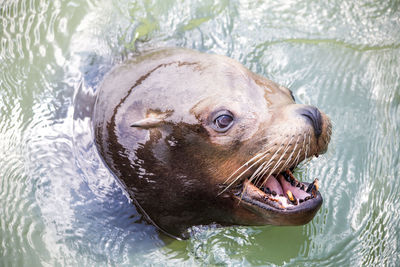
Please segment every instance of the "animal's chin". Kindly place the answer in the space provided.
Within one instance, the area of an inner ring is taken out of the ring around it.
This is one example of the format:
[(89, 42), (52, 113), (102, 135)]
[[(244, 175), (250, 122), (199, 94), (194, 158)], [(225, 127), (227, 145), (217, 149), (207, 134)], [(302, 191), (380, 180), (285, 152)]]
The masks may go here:
[(319, 209), (322, 204), (323, 200), (318, 188), (318, 181), (317, 179), (310, 183), (304, 182), (300, 182), (295, 178), (290, 170), (287, 170), (278, 174), (270, 175), (266, 181), (261, 185), (255, 185), (247, 178), (239, 184), (234, 192), (235, 197), (239, 200), (240, 205), (241, 205), (259, 217), (257, 221), (258, 224), (289, 225), (300, 225), (308, 223)]

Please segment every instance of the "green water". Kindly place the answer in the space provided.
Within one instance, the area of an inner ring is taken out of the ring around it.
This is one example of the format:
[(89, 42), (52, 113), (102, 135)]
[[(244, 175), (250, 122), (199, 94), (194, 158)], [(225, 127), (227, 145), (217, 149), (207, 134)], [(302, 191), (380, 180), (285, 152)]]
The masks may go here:
[[(137, 1), (116, 0), (112, 1), (9, 1), (0, 1), (0, 266), (51, 266), (216, 265), (341, 266), (400, 266), (400, 1), (390, 1), (175, 1), (171, 0)], [(90, 106), (96, 86), (110, 67), (122, 61), (135, 51), (164, 46), (188, 47), (206, 52), (227, 55), (239, 61), (252, 70), (292, 89), (298, 102), (316, 105), (330, 116), (334, 124), (334, 134), (327, 154), (299, 167), (296, 176), (305, 180), (319, 176), (324, 204), (312, 223), (299, 227), (234, 227), (218, 229), (193, 229), (193, 237), (186, 241), (176, 241), (160, 235), (152, 226), (146, 224), (100, 160), (94, 147), (90, 125)]]

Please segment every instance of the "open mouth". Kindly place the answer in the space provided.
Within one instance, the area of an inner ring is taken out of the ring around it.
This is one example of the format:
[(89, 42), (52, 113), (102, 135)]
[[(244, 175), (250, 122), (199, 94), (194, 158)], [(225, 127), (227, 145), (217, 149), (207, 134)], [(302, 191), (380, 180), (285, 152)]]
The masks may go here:
[[(269, 216), (267, 220), (272, 224), (279, 225), (299, 225), (304, 224), (311, 220), (322, 204), (323, 200), (319, 191), (318, 178), (311, 183), (301, 182), (295, 178), (289, 169), (278, 174), (271, 175), (261, 184), (256, 185), (248, 179), (246, 179), (236, 187), (235, 195), (241, 202), (245, 202), (246, 206), (256, 212), (262, 215)], [(272, 219), (270, 215), (271, 211), (274, 215)]]

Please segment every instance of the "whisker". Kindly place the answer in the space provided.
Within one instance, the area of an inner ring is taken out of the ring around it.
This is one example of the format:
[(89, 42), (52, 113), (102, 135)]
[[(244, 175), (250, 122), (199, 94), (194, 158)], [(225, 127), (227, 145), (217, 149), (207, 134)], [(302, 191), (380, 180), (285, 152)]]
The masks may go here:
[[(267, 150), (259, 154), (264, 154), (264, 155), (245, 170), (243, 171), (226, 187), (217, 195), (219, 195), (226, 191), (228, 189), (242, 176), (253, 167), (266, 157), (268, 157), (267, 156), (272, 148), (276, 145), (275, 143), (279, 136), (277, 136), (267, 147), (266, 146)], [(224, 182), (226, 182), (230, 179), (231, 179), (234, 174), (233, 174)], [(238, 169), (242, 169), (243, 168), (243, 164), (242, 166)], [(238, 170), (234, 172), (237, 173), (238, 171)], [(247, 165), (249, 164), (247, 163), (246, 163)], [(252, 161), (247, 161), (250, 162)]]
[[(264, 177), (264, 176), (266, 172), (269, 168), (272, 165), (273, 161), (269, 161), (257, 175), (257, 177), (255, 177), (255, 181), (252, 183), (257, 184), (262, 177)], [(273, 160), (276, 156), (276, 154), (274, 154), (274, 156), (270, 159)], [(252, 181), (252, 180), (253, 179), (249, 180)], [(267, 163), (266, 161), (265, 163)], [(267, 178), (268, 180), (268, 177)]]
[[(290, 162), (292, 156), (294, 152), (294, 150), (292, 150), (291, 154), (290, 154), (285, 162), (281, 167), (278, 172), (279, 174), (286, 165), (287, 167), (287, 163)], [(293, 136), (292, 136), (288, 143), (287, 148), (284, 152), (285, 155), (288, 148), (289, 149), (292, 139), (293, 141)]]
[(274, 172), (281, 162), (281, 160), (284, 156), (286, 152), (289, 147), (288, 143), (286, 146), (286, 147), (285, 151), (284, 151), (279, 159), (272, 170), (271, 170), (267, 176), (267, 179), (271, 174), (275, 173)]
[[(267, 172), (270, 166), (272, 166), (272, 161), (269, 165), (264, 167), (263, 171), (259, 177), (261, 179), (262, 177), (266, 177), (263, 183), (261, 184), (264, 184), (268, 179), (270, 175), (266, 176), (265, 175)], [(276, 166), (276, 165), (277, 164), (273, 165)]]
[(308, 152), (309, 144), (305, 144), (306, 139), (307, 135), (307, 133), (304, 133), (304, 137), (305, 151), (305, 158), (306, 160), (308, 156)]
[[(286, 149), (287, 150), (283, 153), (282, 154), (280, 158), (279, 158), (277, 162), (272, 169), (272, 171), (266, 176), (267, 178), (265, 179), (269, 179), (268, 178), (273, 172), (279, 164), (280, 163), (282, 158), (285, 154), (285, 152), (288, 150)], [(280, 145), (278, 150), (275, 153), (273, 157), (273, 158), (271, 158), (269, 162), (271, 162), (274, 157), (275, 159), (275, 157), (277, 154), (283, 147), (284, 146)], [(263, 168), (265, 169), (260, 177), (263, 177), (267, 171), (269, 169), (267, 168)], [(288, 145), (285, 147), (288, 148)], [(283, 145), (283, 142), (282, 143)]]
[[(267, 156), (269, 152), (272, 147), (271, 146), (268, 150), (260, 154), (264, 154), (264, 155), (250, 166), (245, 170), (238, 175), (231, 183), (218, 194), (219, 195), (226, 191), (228, 189), (242, 176), (249, 170), (266, 157), (268, 157)], [(275, 143), (271, 143), (272, 146)], [(226, 181), (230, 179), (230, 178), (226, 180)], [(229, 176), (232, 177), (232, 176), (233, 175)]]
[(265, 153), (263, 152), (261, 152), (259, 153), (252, 157), (252, 158), (242, 165), (227, 178), (224, 182), (224, 184), (230, 179), (243, 168), (247, 166), (254, 160), (260, 156), (261, 156)]
[[(257, 154), (245, 163), (242, 165), (227, 178), (224, 182), (224, 184), (229, 181), (232, 177), (242, 169), (247, 166), (254, 160), (258, 157), (263, 156), (269, 152), (269, 150), (273, 147), (268, 147), (269, 146), (265, 147), (269, 149), (265, 150), (267, 151), (261, 152)], [(271, 143), (272, 146), (274, 143), (278, 138), (277, 136)], [(254, 166), (253, 164), (251, 167)], [(245, 172), (248, 170), (244, 171)]]
[(261, 164), (249, 179), (250, 181), (254, 180), (252, 179), (259, 174), (261, 169), (264, 167), (267, 162), (265, 162)]
[[(296, 157), (295, 156), (294, 163), (295, 163), (294, 166), (297, 166), (297, 162), (299, 159), (300, 151), (302, 150), (299, 150)], [(296, 151), (296, 149), (299, 143), (300, 136), (299, 135), (297, 139), (296, 140), (296, 141), (293, 151)]]
[(235, 182), (249, 170), (258, 163), (262, 160), (268, 155), (266, 154), (263, 156), (255, 162), (252, 165), (242, 172), (234, 179), (233, 180), (229, 185), (222, 190), (219, 194), (221, 194), (231, 187)]
[[(264, 176), (266, 172), (270, 166), (272, 164), (268, 164), (270, 165), (265, 166), (262, 171), (256, 178), (254, 182), (254, 184), (257, 184), (262, 177), (264, 177)], [(289, 145), (293, 139), (293, 136), (292, 136), (287, 145), (286, 148), (281, 157), (275, 165), (275, 166), (279, 166), (280, 160), (281, 159), (284, 154), (285, 156), (287, 149), (288, 151)], [(286, 160), (286, 161), (281, 168), (282, 169), (287, 164), (288, 160)], [(288, 159), (292, 156), (295, 150), (294, 149), (290, 155), (289, 155)], [(270, 174), (267, 176), (266, 176), (265, 180), (262, 184), (269, 178)], [(279, 173), (282, 171), (280, 170), (278, 173)], [(281, 145), (280, 148), (282, 147)]]
[(299, 164), (300, 156), (302, 151), (303, 150), (299, 149), (297, 155), (295, 159), (295, 162), (294, 166), (297, 166)]
[(305, 155), (304, 165), (306, 169), (307, 172), (308, 170), (308, 165), (309, 167), (308, 163), (312, 160), (311, 156), (309, 159), (308, 156), (308, 151), (309, 153), (308, 149), (310, 146), (310, 142), (311, 144), (310, 139), (311, 135), (310, 131), (306, 134), (308, 134), (308, 140), (309, 140), (306, 146), (306, 150)]

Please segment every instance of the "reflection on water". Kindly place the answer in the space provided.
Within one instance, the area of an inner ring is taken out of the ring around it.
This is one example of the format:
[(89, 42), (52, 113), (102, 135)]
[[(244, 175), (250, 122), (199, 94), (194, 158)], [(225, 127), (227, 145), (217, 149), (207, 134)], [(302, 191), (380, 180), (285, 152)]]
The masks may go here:
[[(133, 265), (156, 263), (178, 264), (283, 265), (399, 265), (400, 191), (399, 173), (400, 167), (400, 40), (400, 10), (398, 1), (331, 1), (326, 3), (310, 1), (191, 1), (82, 1), (3, 1), (0, 9), (0, 266), (77, 265)], [(97, 155), (93, 142), (90, 117), (96, 87), (105, 73), (114, 65), (139, 50), (161, 46), (183, 46), (211, 53), (225, 54), (238, 60), (252, 70), (292, 89), (298, 102), (316, 105), (326, 112), (334, 123), (334, 136), (327, 154), (300, 167), (296, 174), (300, 178), (319, 177), (325, 202), (315, 219), (309, 225), (298, 227), (235, 227), (220, 229), (194, 229), (193, 237), (187, 241), (175, 241), (160, 235), (152, 226), (146, 224)]]

